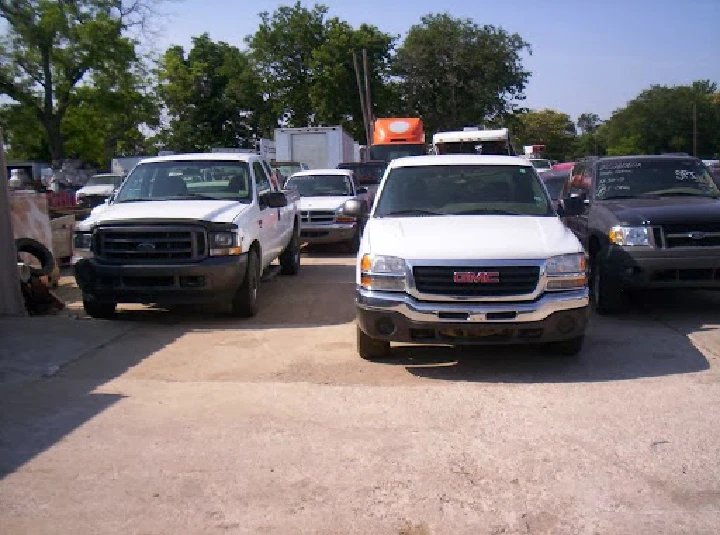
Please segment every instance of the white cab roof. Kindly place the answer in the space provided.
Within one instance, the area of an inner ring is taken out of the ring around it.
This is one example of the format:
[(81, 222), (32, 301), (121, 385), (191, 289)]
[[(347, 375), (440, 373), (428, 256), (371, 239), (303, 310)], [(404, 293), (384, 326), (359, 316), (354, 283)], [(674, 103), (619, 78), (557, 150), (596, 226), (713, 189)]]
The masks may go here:
[(353, 171), (346, 169), (334, 169), (316, 169), (300, 171), (292, 174), (289, 178), (303, 176), (326, 175), (353, 176)]
[(441, 166), (464, 165), (497, 165), (520, 166), (527, 166), (532, 167), (532, 165), (527, 159), (514, 156), (480, 155), (465, 154), (455, 154), (451, 155), (439, 155), (417, 156), (399, 158), (391, 161), (389, 168), (424, 166)]
[(433, 144), (440, 143), (487, 141), (505, 141), (509, 139), (509, 130), (506, 128), (495, 130), (476, 130), (462, 131), (440, 132), (433, 135)]
[(151, 163), (173, 161), (235, 161), (248, 162), (260, 159), (260, 155), (253, 153), (229, 153), (218, 152), (214, 153), (194, 153), (178, 154), (145, 158), (138, 163)]

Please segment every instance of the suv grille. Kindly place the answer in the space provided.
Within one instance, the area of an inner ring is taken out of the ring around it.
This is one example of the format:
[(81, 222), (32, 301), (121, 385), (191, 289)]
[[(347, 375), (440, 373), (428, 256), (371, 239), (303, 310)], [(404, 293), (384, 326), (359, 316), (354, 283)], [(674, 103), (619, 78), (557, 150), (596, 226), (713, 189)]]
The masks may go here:
[[(538, 285), (540, 270), (539, 266), (495, 266), (469, 267), (417, 266), (413, 269), (416, 288), (420, 293), (469, 297), (501, 297), (517, 295), (526, 295), (534, 292)], [(499, 283), (454, 283), (455, 272), (499, 272)]]
[(306, 210), (301, 212), (301, 219), (303, 223), (331, 223), (335, 221), (335, 212), (326, 210)]
[(139, 263), (165, 261), (196, 261), (206, 256), (206, 246), (205, 231), (199, 228), (175, 227), (111, 227), (98, 229), (95, 240), (97, 257), (104, 260), (128, 263)]
[(711, 223), (701, 224), (681, 224), (667, 225), (663, 226), (664, 242), (666, 248), (683, 247), (720, 247), (720, 223)]

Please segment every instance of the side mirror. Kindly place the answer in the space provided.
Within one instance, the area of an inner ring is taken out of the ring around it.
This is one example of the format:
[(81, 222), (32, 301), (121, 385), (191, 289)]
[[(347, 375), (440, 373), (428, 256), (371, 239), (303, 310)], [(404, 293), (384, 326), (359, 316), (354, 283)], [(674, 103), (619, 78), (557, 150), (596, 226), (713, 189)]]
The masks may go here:
[(364, 217), (367, 213), (366, 203), (361, 200), (353, 199), (346, 201), (342, 207), (343, 214), (354, 217), (360, 218)]
[(287, 198), (284, 193), (280, 192), (267, 192), (260, 195), (259, 200), (262, 207), (275, 208), (279, 208), (286, 207), (288, 204)]
[(369, 190), (365, 187), (361, 187), (357, 188), (356, 192), (358, 195), (367, 193), (368, 191)]
[(564, 217), (581, 215), (585, 212), (586, 203), (584, 198), (577, 196), (563, 198), (559, 203), (560, 215)]

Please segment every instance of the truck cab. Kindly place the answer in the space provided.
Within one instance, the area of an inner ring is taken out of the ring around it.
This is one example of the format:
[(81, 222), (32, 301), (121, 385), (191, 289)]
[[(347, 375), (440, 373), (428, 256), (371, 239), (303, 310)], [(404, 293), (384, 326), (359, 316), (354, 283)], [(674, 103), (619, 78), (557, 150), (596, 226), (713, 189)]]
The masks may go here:
[(377, 118), (373, 124), (372, 143), (368, 149), (368, 155), (370, 160), (389, 162), (396, 158), (421, 155), (427, 154), (424, 127), (421, 118)]
[[(426, 344), (541, 344), (557, 355), (576, 355), (581, 351), (589, 310), (585, 252), (579, 240), (560, 220), (536, 172), (526, 159), (504, 156), (450, 155), (405, 158), (392, 161), (383, 179), (361, 241), (356, 271), (357, 345), (360, 356), (367, 359), (388, 357), (391, 342)], [(362, 210), (358, 202), (346, 207), (347, 214)]]
[(91, 317), (112, 318), (118, 303), (136, 303), (165, 305), (227, 302), (235, 315), (247, 317), (256, 315), (258, 286), (261, 275), (278, 258), (282, 273), (292, 275), (298, 273), (300, 260), (298, 195), (278, 191), (268, 176), (265, 163), (259, 155), (235, 153), (210, 153), (165, 156), (143, 160), (135, 166), (118, 191), (108, 203), (95, 208), (89, 217), (77, 225), (74, 240), (75, 256), (73, 260), (76, 280), (83, 293), (84, 308)]

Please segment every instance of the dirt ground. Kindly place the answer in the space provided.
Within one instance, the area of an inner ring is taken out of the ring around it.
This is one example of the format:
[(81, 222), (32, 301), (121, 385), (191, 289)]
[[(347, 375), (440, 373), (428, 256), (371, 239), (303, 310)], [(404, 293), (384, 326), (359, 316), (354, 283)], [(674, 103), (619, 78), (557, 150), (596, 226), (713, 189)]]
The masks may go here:
[[(355, 351), (353, 257), (320, 250), (305, 254), (300, 276), (276, 278), (260, 287), (261, 313), (251, 320), (232, 319), (209, 307), (169, 311), (124, 306), (116, 321), (124, 330), (47, 377), (8, 384), (0, 390), (0, 533), (113, 533), (406, 534), (716, 534), (720, 521), (720, 293), (687, 292), (641, 296), (629, 313), (613, 318), (593, 317), (583, 355), (577, 360), (550, 359), (531, 349), (396, 347), (391, 358), (378, 364), (361, 361)], [(63, 316), (91, 332), (108, 322), (84, 318), (72, 277), (65, 277), (57, 293), (69, 304)]]

